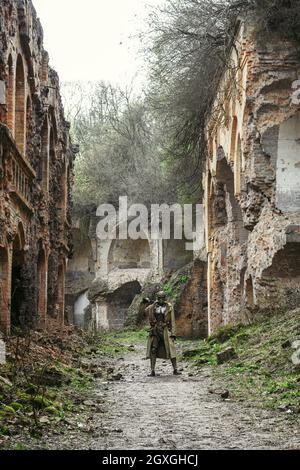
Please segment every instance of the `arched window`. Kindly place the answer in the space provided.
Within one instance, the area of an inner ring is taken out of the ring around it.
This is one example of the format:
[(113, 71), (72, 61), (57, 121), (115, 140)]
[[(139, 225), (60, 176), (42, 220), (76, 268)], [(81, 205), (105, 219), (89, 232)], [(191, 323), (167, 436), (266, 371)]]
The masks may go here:
[(232, 127), (231, 138), (230, 157), (231, 162), (233, 162), (235, 158), (236, 145), (237, 133), (237, 118), (235, 115), (233, 118)]
[(11, 282), (11, 326), (18, 327), (22, 325), (23, 318), (22, 317), (22, 308), (24, 296), (24, 275), (23, 270), (25, 258), (25, 253), (24, 249), (25, 245), (25, 234), (23, 225), (20, 223), (18, 227), (18, 231), (13, 241), (12, 259)]
[(12, 56), (10, 54), (8, 61), (8, 70), (7, 87), (6, 92), (7, 114), (7, 125), (12, 132), (13, 134), (14, 130), (14, 73)]
[(24, 154), (25, 146), (25, 118), (25, 78), (23, 62), (22, 57), (19, 55), (17, 59), (16, 72), (15, 102), (15, 137), (16, 143), (20, 151)]

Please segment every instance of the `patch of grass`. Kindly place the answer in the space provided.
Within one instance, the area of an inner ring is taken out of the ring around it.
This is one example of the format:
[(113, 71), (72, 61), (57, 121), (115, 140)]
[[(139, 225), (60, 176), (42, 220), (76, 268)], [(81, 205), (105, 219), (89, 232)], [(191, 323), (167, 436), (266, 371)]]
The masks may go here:
[(191, 362), (193, 366), (197, 367), (205, 364), (210, 365), (214, 365), (217, 363), (216, 354), (220, 348), (220, 346), (215, 344), (211, 344), (207, 341), (201, 341), (195, 349), (183, 349), (181, 356), (181, 360), (187, 360)]
[(3, 436), (7, 436), (11, 433), (10, 432), (8, 427), (4, 425), (0, 425), (0, 437), (1, 435)]
[(121, 353), (128, 351), (128, 347), (132, 345), (134, 346), (146, 342), (149, 332), (148, 328), (137, 330), (125, 330), (113, 332), (109, 332), (97, 335), (94, 341), (97, 349), (97, 353), (104, 356), (114, 356)]
[[(190, 362), (193, 367), (213, 366), (213, 375), (220, 386), (229, 389), (232, 396), (238, 399), (250, 401), (266, 407), (275, 409), (283, 405), (292, 407), (295, 413), (300, 409), (300, 368), (294, 365), (291, 359), (294, 350), (285, 344), (291, 343), (299, 337), (300, 325), (300, 309), (289, 312), (278, 312), (263, 318), (251, 325), (229, 325), (222, 328), (205, 340), (193, 344), (195, 349), (186, 349), (183, 342), (182, 359)], [(238, 356), (221, 365), (217, 364), (216, 355), (219, 351), (233, 346)]]
[(13, 450), (21, 451), (28, 450), (29, 450), (27, 446), (21, 443), (17, 443), (12, 449)]
[(168, 298), (170, 298), (174, 304), (175, 304), (177, 300), (183, 285), (186, 285), (190, 278), (188, 275), (182, 275), (180, 276), (172, 279), (164, 284), (162, 289), (164, 291)]
[(243, 325), (237, 324), (239, 325), (228, 325), (220, 327), (217, 331), (209, 336), (208, 340), (211, 344), (216, 342), (220, 343), (224, 343), (229, 339), (237, 335), (243, 329)]
[[(300, 309), (289, 312), (277, 312), (264, 318), (251, 325), (230, 325), (222, 328), (210, 336), (208, 340), (199, 342), (194, 353), (183, 352), (183, 357), (197, 367), (207, 364), (213, 365), (213, 374), (215, 378), (224, 388), (228, 388), (232, 396), (242, 400), (250, 401), (269, 408), (276, 409), (281, 406), (290, 406), (296, 414), (300, 408), (300, 368), (292, 363), (293, 348), (285, 345), (291, 343), (299, 337), (300, 327)], [(219, 349), (229, 347), (234, 347), (238, 357), (222, 365), (216, 365), (215, 356)]]

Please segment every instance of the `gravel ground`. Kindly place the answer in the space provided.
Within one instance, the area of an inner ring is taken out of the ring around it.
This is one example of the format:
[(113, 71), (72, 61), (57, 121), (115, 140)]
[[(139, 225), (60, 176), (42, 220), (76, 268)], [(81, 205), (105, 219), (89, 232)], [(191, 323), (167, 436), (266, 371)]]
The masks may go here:
[(148, 361), (142, 359), (145, 350), (138, 346), (135, 351), (113, 360), (114, 375), (123, 374), (112, 381), (96, 380), (94, 391), (72, 419), (68, 420), (54, 431), (38, 439), (31, 439), (24, 443), (28, 448), (37, 449), (99, 449), (103, 450), (124, 449), (170, 450), (227, 449), (300, 449), (300, 440), (299, 423), (282, 413), (255, 408), (248, 404), (235, 402), (234, 398), (222, 399), (219, 394), (210, 393), (211, 389), (218, 388), (211, 377), (209, 368), (203, 369), (195, 375), (191, 375), (187, 365), (182, 365), (182, 375), (173, 377), (171, 363), (159, 361), (157, 367), (158, 376), (154, 378), (147, 376), (149, 369)]

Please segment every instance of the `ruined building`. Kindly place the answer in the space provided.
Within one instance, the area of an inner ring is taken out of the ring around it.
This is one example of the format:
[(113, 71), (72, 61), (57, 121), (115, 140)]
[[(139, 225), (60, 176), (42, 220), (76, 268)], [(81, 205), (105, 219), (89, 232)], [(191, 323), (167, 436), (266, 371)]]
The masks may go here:
[[(161, 288), (161, 281), (164, 276), (170, 275), (193, 261), (193, 252), (185, 250), (185, 240), (178, 240), (171, 238), (170, 240), (152, 239), (146, 233), (143, 239), (128, 239), (124, 240), (116, 239), (100, 240), (96, 234), (97, 219), (96, 211), (92, 217), (74, 219), (73, 224), (74, 255), (68, 266), (67, 279), (66, 300), (69, 317), (79, 326), (85, 326), (90, 322), (96, 330), (123, 329), (127, 324), (129, 308), (133, 309), (133, 322), (128, 326), (135, 326), (138, 321), (138, 312), (142, 297), (154, 297), (156, 292)], [(190, 335), (191, 327), (191, 304), (184, 295), (176, 312), (181, 318), (179, 328), (183, 335)], [(194, 277), (191, 283), (194, 293), (198, 285)], [(117, 224), (117, 230), (124, 224)], [(186, 277), (186, 273), (180, 277)], [(138, 295), (143, 291), (141, 297)]]
[(257, 308), (268, 309), (293, 307), (300, 303), (300, 63), (299, 54), (294, 45), (274, 35), (257, 35), (248, 19), (246, 24), (242, 21), (237, 25), (235, 42), (230, 57), (230, 66), (221, 79), (215, 101), (207, 123), (208, 154), (204, 176), (206, 218), (205, 222), (206, 244), (208, 255), (208, 315), (210, 332), (221, 325), (243, 321)]
[[(207, 265), (200, 259), (185, 272), (175, 274), (176, 278), (169, 280), (170, 296), (174, 300), (180, 336), (204, 336), (221, 326), (251, 320), (258, 310), (291, 309), (300, 304), (300, 54), (295, 45), (276, 34), (262, 34), (257, 32), (254, 21), (248, 16), (247, 21), (239, 20), (236, 25), (235, 35), (226, 70), (220, 77), (218, 88), (206, 122), (207, 152), (203, 176), (205, 218), (204, 222)], [(77, 253), (72, 263), (71, 278), (79, 280), (77, 292), (72, 292), (72, 301), (81, 313), (91, 300), (96, 327), (103, 328), (123, 327), (129, 308), (140, 309), (134, 299), (150, 279), (161, 282), (166, 271), (176, 271), (192, 260), (185, 257), (182, 247), (150, 240), (118, 240), (102, 242), (96, 239), (94, 226), (92, 236)], [(187, 278), (186, 289), (170, 292), (173, 287), (177, 288), (182, 280)], [(90, 269), (88, 278), (83, 272)], [(95, 277), (97, 282), (90, 282)]]
[(64, 289), (66, 265), (70, 250), (71, 203), (70, 192), (74, 152), (69, 138), (69, 126), (64, 117), (59, 91), (58, 75), (48, 66), (48, 55), (43, 46), (43, 31), (33, 6), (31, 0), (1, 0), (0, 5), (0, 207), (0, 328), (3, 333), (9, 334), (12, 326), (44, 326), (49, 314), (64, 323)]

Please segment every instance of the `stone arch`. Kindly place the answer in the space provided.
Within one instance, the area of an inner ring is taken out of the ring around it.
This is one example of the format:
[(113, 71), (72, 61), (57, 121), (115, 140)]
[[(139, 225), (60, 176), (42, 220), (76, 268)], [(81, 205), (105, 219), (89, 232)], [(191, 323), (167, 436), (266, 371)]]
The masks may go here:
[(23, 60), (21, 55), (19, 54), (17, 58), (16, 68), (15, 95), (15, 140), (20, 152), (24, 153), (25, 149), (25, 135), (26, 121), (25, 98), (25, 74)]
[(230, 154), (230, 161), (233, 162), (234, 162), (235, 158), (236, 147), (237, 135), (238, 121), (236, 116), (233, 116), (232, 123), (231, 137)]
[(108, 257), (108, 273), (116, 269), (150, 269), (151, 265), (150, 254), (150, 245), (148, 239), (143, 239), (133, 240), (129, 239), (123, 240), (117, 239), (113, 240), (110, 246)]
[(261, 296), (265, 297), (270, 302), (278, 307), (287, 305), (290, 308), (294, 308), (299, 307), (300, 303), (300, 251), (299, 242), (295, 239), (285, 244), (283, 248), (276, 253), (272, 260), (271, 266), (264, 270), (262, 274), (262, 281), (259, 287), (259, 300), (261, 300)]
[(0, 247), (0, 330), (6, 335), (8, 335), (10, 331), (10, 287), (9, 264), (9, 253), (7, 247)]
[(13, 241), (12, 248), (11, 276), (11, 322), (12, 326), (17, 327), (22, 326), (22, 308), (24, 297), (24, 283), (23, 272), (25, 257), (24, 249), (25, 245), (25, 234), (23, 226), (21, 222), (18, 224), (18, 229)]
[(7, 108), (7, 125), (12, 132), (13, 134), (14, 132), (14, 92), (15, 88), (14, 83), (14, 68), (13, 61), (11, 53), (8, 58), (7, 66), (8, 70), (7, 79), (6, 98)]
[(234, 176), (232, 171), (225, 157), (217, 161), (216, 179), (219, 183), (223, 183), (229, 200), (231, 209), (229, 214), (227, 209), (227, 220), (235, 225), (235, 234), (240, 243), (246, 242), (248, 238), (248, 231), (244, 228), (243, 223), (242, 211), (238, 202), (235, 196), (234, 185)]
[(16, 234), (15, 239), (17, 239), (18, 246), (20, 246), (22, 250), (23, 249), (24, 249), (26, 241), (26, 237), (24, 227), (22, 222), (19, 222), (17, 227), (17, 231)]

